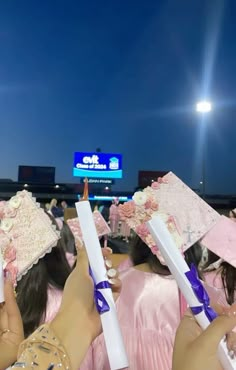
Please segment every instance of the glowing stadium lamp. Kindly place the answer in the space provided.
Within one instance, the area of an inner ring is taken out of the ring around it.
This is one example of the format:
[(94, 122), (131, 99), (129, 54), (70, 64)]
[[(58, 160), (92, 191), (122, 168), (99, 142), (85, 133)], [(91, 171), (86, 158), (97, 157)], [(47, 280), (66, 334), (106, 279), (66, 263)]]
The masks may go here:
[(207, 113), (211, 112), (212, 108), (212, 103), (209, 101), (199, 101), (196, 105), (196, 111), (200, 113)]

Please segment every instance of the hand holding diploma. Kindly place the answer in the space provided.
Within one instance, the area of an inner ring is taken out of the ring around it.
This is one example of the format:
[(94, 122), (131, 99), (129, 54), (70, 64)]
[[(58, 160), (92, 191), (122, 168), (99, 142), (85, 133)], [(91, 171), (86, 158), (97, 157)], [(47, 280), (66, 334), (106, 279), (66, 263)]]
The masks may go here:
[[(232, 306), (227, 316), (225, 313), (217, 318), (209, 325), (207, 329), (203, 331), (191, 315), (187, 313), (182, 320), (177, 331), (175, 341), (173, 356), (172, 370), (223, 370), (219, 360), (218, 349), (219, 344), (225, 335), (233, 329), (236, 325), (236, 316), (232, 314), (235, 310), (235, 306)], [(231, 350), (232, 351), (235, 345), (233, 345)]]
[[(196, 276), (194, 268), (190, 270), (180, 251), (176, 246), (172, 237), (163, 221), (156, 215), (151, 220), (147, 222), (147, 226), (162, 255), (172, 274), (176, 280), (179, 287), (190, 307), (195, 317), (202, 329), (206, 329), (210, 323), (216, 316), (216, 315), (209, 305), (209, 299), (200, 281)], [(222, 365), (225, 370), (231, 370), (236, 369), (236, 361), (233, 361), (228, 355), (228, 351), (225, 343), (222, 340), (218, 349), (219, 358)]]
[(98, 311), (100, 314), (107, 351), (110, 364), (111, 370), (122, 369), (129, 366), (121, 334), (116, 314), (116, 309), (111, 290), (109, 286), (106, 270), (99, 241), (94, 223), (93, 217), (90, 205), (88, 201), (84, 201), (76, 203), (76, 207), (81, 228), (84, 242), (86, 248), (91, 270), (91, 275), (94, 281), (95, 291), (95, 301)]

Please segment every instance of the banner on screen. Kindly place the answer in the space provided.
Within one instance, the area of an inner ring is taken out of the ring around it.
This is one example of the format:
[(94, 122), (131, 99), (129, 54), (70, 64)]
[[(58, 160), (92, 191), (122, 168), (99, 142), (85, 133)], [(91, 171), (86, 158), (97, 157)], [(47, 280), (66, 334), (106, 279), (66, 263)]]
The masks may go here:
[[(113, 198), (118, 198), (119, 200), (119, 202), (125, 202), (131, 200), (132, 200), (132, 196), (113, 196), (97, 195), (90, 195), (89, 198), (89, 200), (94, 201), (111, 201), (115, 199)], [(78, 199), (80, 200), (81, 199), (81, 195), (78, 195)]]
[(73, 176), (80, 177), (96, 178), (117, 179), (122, 178), (122, 154), (114, 154), (102, 153), (98, 152), (94, 153), (74, 152), (74, 161)]
[[(87, 178), (87, 180), (89, 184), (102, 185), (113, 185), (115, 182), (116, 181), (112, 179), (100, 178)], [(81, 185), (82, 184), (84, 183), (86, 178), (81, 178), (80, 181)]]

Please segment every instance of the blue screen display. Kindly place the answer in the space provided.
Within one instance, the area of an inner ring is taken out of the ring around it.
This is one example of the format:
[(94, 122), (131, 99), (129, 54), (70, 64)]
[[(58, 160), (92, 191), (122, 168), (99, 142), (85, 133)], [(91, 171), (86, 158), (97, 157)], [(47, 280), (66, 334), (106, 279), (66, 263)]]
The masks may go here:
[(122, 154), (112, 154), (96, 152), (94, 153), (74, 152), (74, 159), (73, 176), (79, 177), (98, 178), (114, 179), (118, 179), (122, 178)]

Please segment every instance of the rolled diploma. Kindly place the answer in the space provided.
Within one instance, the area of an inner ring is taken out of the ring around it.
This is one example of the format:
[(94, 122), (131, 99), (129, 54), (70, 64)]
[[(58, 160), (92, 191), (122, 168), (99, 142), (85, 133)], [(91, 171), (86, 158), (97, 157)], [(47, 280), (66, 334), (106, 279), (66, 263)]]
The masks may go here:
[[(116, 313), (116, 309), (111, 289), (103, 289), (101, 292), (105, 298), (111, 310), (101, 314), (101, 319), (105, 341), (111, 370), (116, 370), (125, 368), (129, 366), (127, 357)], [(81, 228), (84, 243), (88, 256), (89, 261), (96, 283), (108, 280), (105, 267), (100, 244), (99, 242), (91, 208), (88, 201), (76, 202), (76, 208)]]
[(1, 256), (0, 254), (0, 303), (3, 303), (5, 301), (4, 296), (4, 279), (3, 268)]
[[(163, 257), (170, 270), (176, 281), (181, 291), (184, 296), (190, 307), (194, 307), (199, 306), (199, 302), (194, 293), (192, 289), (191, 284), (185, 274), (185, 273), (189, 271), (189, 268), (179, 250), (176, 246), (174, 241), (165, 224), (157, 214), (151, 220), (147, 222), (147, 226)], [(236, 369), (236, 360), (232, 360), (228, 355), (228, 350), (225, 343), (221, 340), (218, 351), (220, 361), (222, 365), (225, 370), (231, 370)], [(203, 310), (201, 313), (195, 316), (195, 317), (202, 329), (206, 329), (210, 322), (204, 312)]]

